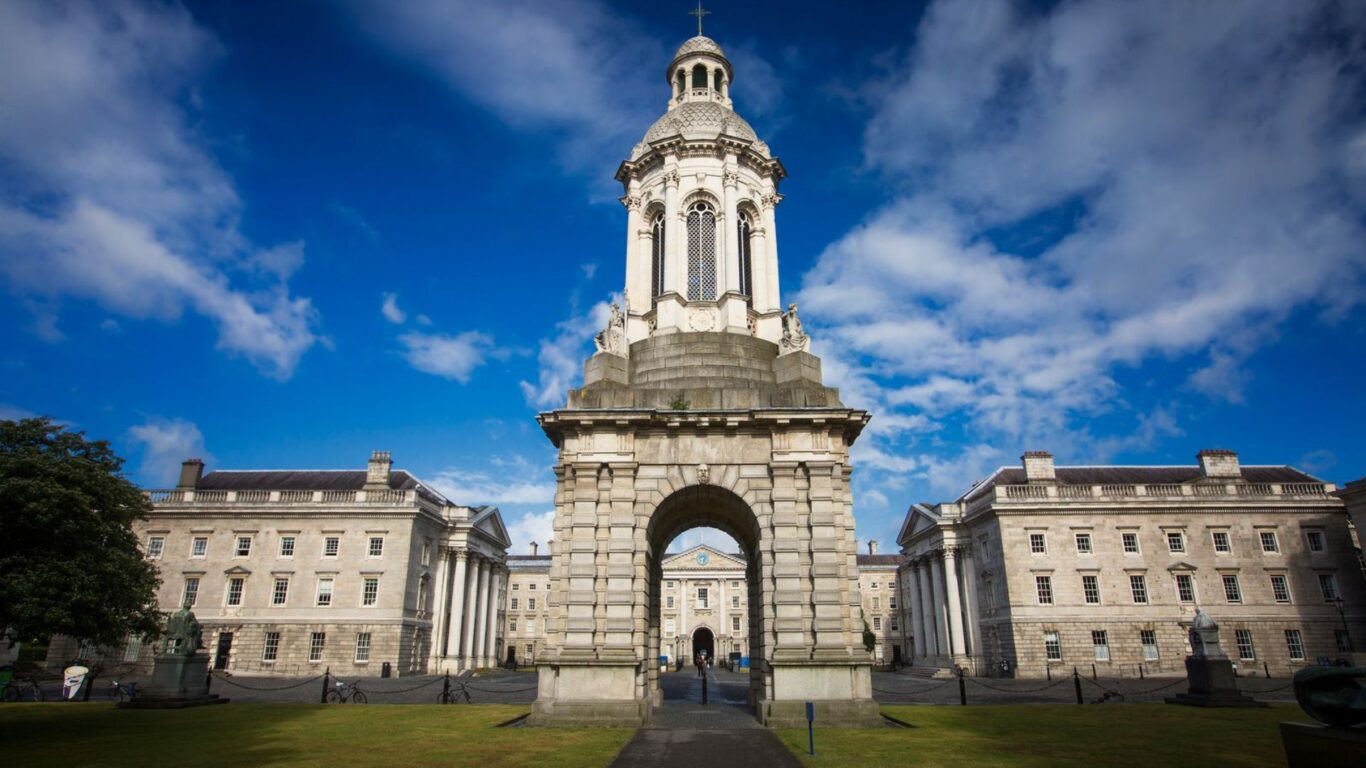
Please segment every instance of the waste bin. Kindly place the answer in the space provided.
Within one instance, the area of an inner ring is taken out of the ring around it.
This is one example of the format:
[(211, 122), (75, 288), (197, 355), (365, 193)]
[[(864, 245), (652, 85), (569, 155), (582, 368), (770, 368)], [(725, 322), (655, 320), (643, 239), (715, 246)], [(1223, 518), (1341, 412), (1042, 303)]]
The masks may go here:
[(391, 662), (383, 662), (381, 672), (381, 678), (391, 678)]
[(739, 665), (741, 669), (748, 669), (750, 666), (750, 658), (746, 656), (742, 656), (739, 661)]

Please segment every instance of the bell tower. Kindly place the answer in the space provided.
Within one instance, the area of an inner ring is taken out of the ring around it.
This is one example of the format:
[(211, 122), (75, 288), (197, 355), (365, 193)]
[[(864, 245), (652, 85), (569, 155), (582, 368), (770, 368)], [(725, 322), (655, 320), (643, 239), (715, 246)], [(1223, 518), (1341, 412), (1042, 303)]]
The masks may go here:
[(615, 174), (625, 189), (621, 201), (627, 209), (626, 287), (626, 335), (631, 343), (658, 334), (694, 331), (751, 335), (777, 343), (781, 337), (775, 208), (780, 200), (778, 185), (787, 172), (750, 125), (734, 111), (729, 89), (735, 74), (721, 47), (708, 37), (698, 36), (683, 43), (664, 72), (669, 94), (666, 112), (654, 122)]
[(546, 649), (538, 659), (539, 689), (531, 723), (636, 725), (649, 721), (662, 702), (658, 657), (690, 628), (661, 626), (662, 563), (668, 543), (691, 527), (717, 527), (739, 542), (746, 565), (750, 700), (759, 721), (780, 728), (805, 724), (805, 702), (814, 702), (826, 725), (881, 725), (871, 689), (871, 656), (863, 647), (849, 449), (871, 417), (841, 404), (838, 391), (823, 384), (820, 359), (811, 353), (795, 305), (780, 304), (775, 210), (785, 169), (731, 104), (732, 65), (716, 42), (699, 34), (683, 43), (665, 69), (668, 105), (617, 171), (627, 212), (625, 307), (613, 306), (610, 322), (596, 337), (597, 351), (585, 364), (583, 386), (569, 391), (565, 407), (538, 415), (538, 422), (559, 451)]

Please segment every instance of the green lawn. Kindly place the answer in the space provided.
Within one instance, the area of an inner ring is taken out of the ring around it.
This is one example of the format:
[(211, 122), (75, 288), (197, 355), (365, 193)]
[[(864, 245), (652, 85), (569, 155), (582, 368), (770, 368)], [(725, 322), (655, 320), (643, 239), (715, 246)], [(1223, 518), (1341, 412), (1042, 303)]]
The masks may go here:
[(526, 706), (441, 706), (433, 705), (333, 706), (277, 704), (231, 704), (183, 710), (117, 711), (110, 704), (0, 704), (0, 748), (5, 764), (16, 766), (232, 766), (328, 766), (334, 768), (405, 765), (477, 766), (484, 768), (531, 766), (563, 768), (599, 768), (607, 764), (633, 734), (632, 729), (574, 729), (498, 728), (494, 726), (528, 712)]
[(1074, 766), (1089, 768), (1160, 766), (1164, 768), (1225, 766), (1274, 767), (1286, 765), (1277, 725), (1281, 721), (1308, 721), (1298, 706), (1274, 705), (1268, 709), (1207, 709), (1159, 704), (1118, 704), (1091, 706), (1030, 705), (965, 707), (884, 706), (882, 712), (915, 727), (900, 729), (817, 730), (815, 758), (807, 757), (807, 733), (799, 730), (779, 731), (781, 740), (808, 765), (871, 768), (883, 766), (955, 766), (1027, 768)]

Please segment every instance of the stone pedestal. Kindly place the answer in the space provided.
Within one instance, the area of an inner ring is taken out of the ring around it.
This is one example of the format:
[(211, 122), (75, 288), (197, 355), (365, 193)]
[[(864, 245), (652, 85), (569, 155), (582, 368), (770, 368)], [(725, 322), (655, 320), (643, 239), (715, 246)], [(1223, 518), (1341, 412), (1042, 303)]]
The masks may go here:
[(164, 654), (155, 656), (152, 678), (147, 685), (138, 689), (136, 697), (130, 701), (119, 703), (118, 707), (124, 709), (160, 709), (179, 708), (228, 703), (227, 699), (209, 693), (207, 677), (209, 657), (201, 655), (183, 655)]
[(1359, 728), (1343, 728), (1304, 723), (1280, 723), (1280, 730), (1289, 768), (1358, 768), (1366, 764), (1366, 731)]
[(1203, 707), (1235, 707), (1250, 708), (1268, 706), (1263, 702), (1257, 701), (1241, 693), (1238, 689), (1231, 661), (1226, 658), (1218, 658), (1191, 656), (1185, 660), (1189, 684), (1188, 692), (1164, 699), (1167, 703)]

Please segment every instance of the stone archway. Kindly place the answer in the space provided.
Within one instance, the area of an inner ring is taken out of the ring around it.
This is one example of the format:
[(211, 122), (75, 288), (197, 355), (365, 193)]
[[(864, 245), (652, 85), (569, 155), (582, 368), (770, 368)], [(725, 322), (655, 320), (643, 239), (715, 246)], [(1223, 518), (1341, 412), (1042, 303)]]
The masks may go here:
[(716, 658), (716, 642), (715, 633), (706, 626), (700, 626), (693, 631), (691, 641), (692, 655), (695, 660), (700, 657), (714, 662)]

